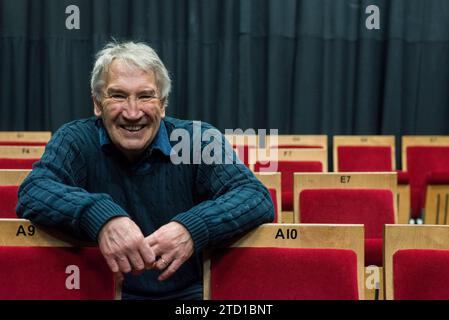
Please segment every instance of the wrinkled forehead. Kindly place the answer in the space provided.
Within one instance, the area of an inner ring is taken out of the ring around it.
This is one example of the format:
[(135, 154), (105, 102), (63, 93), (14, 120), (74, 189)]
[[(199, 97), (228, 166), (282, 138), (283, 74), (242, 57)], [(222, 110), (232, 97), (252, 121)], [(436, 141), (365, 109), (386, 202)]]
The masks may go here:
[(143, 86), (147, 86), (154, 89), (157, 89), (156, 79), (153, 70), (146, 70), (139, 66), (134, 63), (134, 62), (122, 59), (114, 59), (105, 73), (105, 79), (106, 87), (111, 85), (126, 86), (137, 86), (141, 87)]

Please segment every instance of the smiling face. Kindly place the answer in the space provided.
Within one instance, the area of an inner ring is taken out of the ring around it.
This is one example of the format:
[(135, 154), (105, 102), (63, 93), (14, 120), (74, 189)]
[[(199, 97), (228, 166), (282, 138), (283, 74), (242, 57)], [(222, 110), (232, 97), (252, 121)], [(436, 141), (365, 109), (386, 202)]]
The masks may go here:
[(104, 97), (100, 103), (94, 98), (95, 115), (102, 118), (103, 122), (112, 142), (130, 161), (134, 161), (151, 143), (155, 137), (160, 126), (161, 119), (165, 117), (165, 107), (163, 101), (155, 97), (160, 97), (153, 72), (146, 72), (127, 62), (122, 60), (116, 59), (111, 64), (105, 82), (103, 93)]

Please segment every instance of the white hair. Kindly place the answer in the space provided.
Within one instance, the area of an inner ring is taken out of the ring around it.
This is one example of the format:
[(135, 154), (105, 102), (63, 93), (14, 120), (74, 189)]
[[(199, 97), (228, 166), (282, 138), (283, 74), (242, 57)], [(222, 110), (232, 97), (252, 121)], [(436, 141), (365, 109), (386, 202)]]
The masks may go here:
[(161, 96), (160, 98), (164, 101), (164, 105), (167, 106), (168, 102), (168, 97), (171, 90), (171, 80), (167, 70), (163, 63), (155, 51), (150, 47), (144, 43), (126, 42), (121, 43), (115, 42), (109, 42), (102, 50), (97, 53), (95, 62), (91, 77), (91, 92), (97, 101), (102, 101), (102, 91), (105, 84), (106, 75), (114, 59), (120, 59), (133, 64), (142, 70), (147, 72), (152, 71), (155, 77), (156, 83)]

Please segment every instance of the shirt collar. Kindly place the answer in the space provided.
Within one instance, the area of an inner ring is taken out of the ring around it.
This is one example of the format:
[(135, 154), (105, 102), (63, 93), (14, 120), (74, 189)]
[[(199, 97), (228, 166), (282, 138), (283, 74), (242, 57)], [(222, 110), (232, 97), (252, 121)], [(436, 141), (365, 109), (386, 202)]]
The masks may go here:
[[(170, 156), (172, 149), (171, 145), (169, 141), (167, 130), (165, 124), (164, 120), (161, 120), (159, 129), (153, 141), (149, 147), (144, 153), (150, 152), (155, 149), (160, 150), (164, 156)], [(106, 129), (105, 128), (101, 119), (98, 119), (98, 127), (99, 139), (100, 145), (103, 150), (109, 151), (113, 147), (113, 143), (110, 139)]]

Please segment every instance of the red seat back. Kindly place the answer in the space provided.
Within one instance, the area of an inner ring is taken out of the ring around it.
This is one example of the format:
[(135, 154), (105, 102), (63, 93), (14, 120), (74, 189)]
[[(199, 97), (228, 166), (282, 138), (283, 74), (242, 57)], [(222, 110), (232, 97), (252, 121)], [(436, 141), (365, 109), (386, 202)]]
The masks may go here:
[(45, 142), (35, 142), (17, 141), (0, 141), (0, 146), (46, 146), (47, 143)]
[(223, 300), (295, 300), (358, 299), (357, 262), (357, 256), (354, 251), (342, 249), (315, 249), (293, 248), (229, 248), (215, 251), (211, 259), (211, 299)]
[(277, 163), (272, 161), (269, 165), (258, 162), (255, 163), (254, 171), (258, 172), (265, 167), (277, 165), (277, 169), (281, 174), (282, 205), (282, 211), (293, 211), (293, 174), (296, 172), (323, 172), (323, 163), (316, 161), (278, 161)]
[(0, 186), (0, 218), (17, 218), (16, 211), (16, 207), (18, 199), (18, 186)]
[(391, 191), (383, 189), (308, 189), (302, 191), (299, 196), (300, 219), (299, 223), (324, 223), (347, 224), (365, 224), (365, 265), (382, 265), (382, 248), (383, 226), (386, 224), (394, 224), (394, 199)]
[(448, 171), (449, 165), (449, 147), (411, 146), (406, 149), (407, 155), (407, 170), (409, 174), (411, 191), (412, 218), (419, 218), (421, 214), (421, 209), (425, 207), (426, 179), (428, 173), (435, 171)]
[[(114, 278), (98, 248), (50, 247), (0, 247), (0, 299), (17, 300), (38, 300), (42, 299), (59, 300), (77, 299), (76, 300), (115, 299), (115, 285)], [(79, 289), (73, 288), (78, 271), (74, 268), (79, 269)]]
[(0, 158), (0, 169), (32, 169), (33, 164), (41, 159), (20, 159), (4, 158)]
[(338, 166), (338, 172), (387, 172), (393, 170), (392, 155), (391, 147), (385, 146), (340, 146), (337, 148)]
[(397, 250), (393, 256), (393, 277), (394, 299), (403, 300), (449, 300), (449, 250), (417, 249)]

